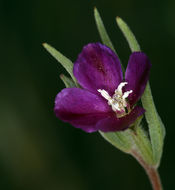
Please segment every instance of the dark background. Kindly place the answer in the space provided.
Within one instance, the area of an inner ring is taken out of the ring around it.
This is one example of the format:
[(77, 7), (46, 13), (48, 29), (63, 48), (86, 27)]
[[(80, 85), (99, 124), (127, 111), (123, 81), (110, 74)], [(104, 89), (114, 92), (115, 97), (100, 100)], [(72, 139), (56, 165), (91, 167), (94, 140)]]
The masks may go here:
[(167, 133), (160, 172), (165, 189), (175, 189), (174, 176), (175, 167), (174, 136), (175, 129), (173, 125), (174, 119), (174, 76), (175, 62), (174, 58), (175, 52), (174, 46), (175, 42), (175, 1), (167, 0), (107, 0), (76, 0), (72, 1), (52, 0), (0, 0), (0, 108), (0, 189), (7, 190), (95, 190), (111, 190), (140, 189), (144, 190), (151, 189), (148, 179), (143, 170), (132, 157), (121, 152), (110, 145), (97, 133), (88, 134), (60, 121), (54, 116), (53, 109), (55, 96), (64, 86), (58, 75), (66, 72), (45, 50), (42, 46), (42, 42), (48, 42), (69, 58), (74, 61), (84, 45), (90, 42), (100, 41), (93, 17), (93, 9), (95, 5), (101, 14), (109, 34), (122, 60), (126, 65), (130, 52), (127, 44), (115, 22), (115, 16), (120, 16), (130, 25), (141, 45), (143, 51), (147, 53), (152, 63), (152, 67), (150, 80), (155, 102), (160, 115), (166, 126)]

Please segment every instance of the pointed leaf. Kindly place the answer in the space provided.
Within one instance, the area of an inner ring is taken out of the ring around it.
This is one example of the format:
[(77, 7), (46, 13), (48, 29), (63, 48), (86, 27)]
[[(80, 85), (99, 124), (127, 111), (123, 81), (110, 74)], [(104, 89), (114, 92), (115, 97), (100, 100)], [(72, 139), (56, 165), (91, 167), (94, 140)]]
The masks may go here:
[(165, 129), (164, 125), (161, 120), (158, 114), (155, 106), (150, 88), (150, 85), (148, 84), (143, 95), (141, 99), (142, 101), (143, 106), (147, 111), (145, 112), (145, 116), (149, 127), (149, 131), (151, 140), (152, 147), (153, 149), (154, 159), (157, 166), (158, 167), (160, 162), (163, 150), (164, 139), (165, 135)]
[(134, 35), (126, 23), (119, 17), (117, 17), (116, 20), (119, 27), (127, 40), (130, 48), (132, 52), (136, 51), (140, 51), (140, 47), (136, 40), (135, 36)]
[(60, 77), (61, 79), (64, 83), (66, 87), (67, 88), (76, 87), (76, 85), (72, 79), (68, 77), (63, 74), (61, 74)]
[(99, 131), (101, 135), (102, 135), (105, 140), (106, 140), (114, 146), (122, 151), (126, 153), (129, 153), (131, 149), (132, 145), (130, 131), (128, 130), (120, 132), (112, 132), (104, 133), (100, 131)]
[[(159, 165), (163, 149), (163, 145), (165, 133), (165, 129), (163, 124), (158, 114), (155, 106), (154, 103), (150, 87), (149, 83), (148, 83), (144, 93), (141, 98), (143, 106), (145, 109), (146, 110), (145, 115), (148, 125), (152, 148), (153, 151), (154, 161), (157, 166)], [(132, 52), (137, 51), (141, 51), (140, 47), (134, 35), (128, 26), (121, 18), (117, 17), (117, 19), (116, 20), (119, 27), (123, 33), (129, 45)]]
[(61, 63), (61, 64), (67, 71), (70, 75), (74, 82), (77, 83), (75, 78), (73, 74), (73, 63), (66, 57), (54, 48), (48, 44), (46, 43), (43, 44), (43, 45), (48, 52), (60, 63)]
[(105, 45), (109, 47), (116, 53), (116, 52), (112, 43), (108, 35), (102, 20), (98, 11), (96, 7), (94, 10), (94, 15), (97, 27), (98, 30), (102, 41)]
[(96, 7), (94, 10), (94, 15), (96, 23), (97, 28), (100, 35), (102, 41), (104, 45), (105, 45), (112, 49), (118, 57), (122, 66), (122, 71), (124, 71), (125, 70), (119, 57), (117, 54), (117, 53), (108, 35), (102, 20), (100, 15)]
[(148, 135), (147, 135), (145, 130), (143, 129), (141, 125), (137, 127), (135, 131), (131, 133), (133, 140), (137, 148), (136, 147), (137, 152), (141, 155), (144, 161), (150, 165), (154, 165), (154, 162), (152, 149), (150, 141)]

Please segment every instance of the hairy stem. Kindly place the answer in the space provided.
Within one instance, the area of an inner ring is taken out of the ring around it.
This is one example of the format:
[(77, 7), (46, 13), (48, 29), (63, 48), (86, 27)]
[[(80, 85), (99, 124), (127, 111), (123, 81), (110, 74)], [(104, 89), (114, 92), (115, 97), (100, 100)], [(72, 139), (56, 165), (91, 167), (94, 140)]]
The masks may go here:
[(135, 157), (142, 166), (147, 174), (148, 176), (153, 189), (154, 190), (163, 190), (159, 174), (157, 170), (154, 166), (151, 166), (146, 163), (145, 162), (142, 158), (137, 152), (138, 151), (132, 150), (131, 154)]

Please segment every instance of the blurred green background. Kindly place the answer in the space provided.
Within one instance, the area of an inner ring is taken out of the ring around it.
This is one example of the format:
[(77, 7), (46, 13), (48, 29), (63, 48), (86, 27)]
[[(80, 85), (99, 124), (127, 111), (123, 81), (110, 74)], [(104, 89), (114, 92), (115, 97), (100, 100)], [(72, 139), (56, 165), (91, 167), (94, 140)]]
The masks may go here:
[(152, 67), (150, 79), (155, 102), (160, 115), (166, 126), (167, 133), (160, 172), (165, 189), (175, 189), (174, 174), (175, 166), (174, 137), (175, 129), (173, 125), (174, 119), (174, 89), (175, 51), (174, 47), (175, 41), (175, 1), (171, 0), (93, 0), (76, 0), (72, 1), (54, 0), (32, 0), (28, 1), (16, 0), (0, 0), (0, 7), (0, 80), (1, 84), (0, 93), (0, 189), (5, 190), (80, 190), (109, 190), (138, 189), (146, 190), (152, 189), (143, 170), (133, 158), (115, 149), (109, 144), (97, 133), (87, 134), (64, 123), (55, 117), (53, 110), (55, 96), (64, 86), (58, 76), (66, 71), (48, 54), (42, 46), (42, 42), (48, 42), (69, 58), (74, 61), (84, 45), (90, 42), (100, 41), (93, 17), (93, 7), (96, 6), (101, 14), (109, 34), (122, 60), (126, 65), (130, 52), (127, 44), (115, 22), (115, 16), (120, 16), (130, 25), (141, 45), (142, 49), (150, 58), (152, 62)]

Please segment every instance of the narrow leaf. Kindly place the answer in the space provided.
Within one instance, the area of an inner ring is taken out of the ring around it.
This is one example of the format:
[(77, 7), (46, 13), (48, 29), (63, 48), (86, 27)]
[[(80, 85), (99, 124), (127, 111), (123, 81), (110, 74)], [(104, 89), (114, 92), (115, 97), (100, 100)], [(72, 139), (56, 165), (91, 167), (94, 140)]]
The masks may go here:
[[(152, 148), (153, 151), (154, 161), (157, 166), (159, 165), (162, 153), (163, 148), (163, 144), (165, 133), (165, 129), (163, 124), (158, 114), (155, 106), (154, 103), (150, 87), (149, 83), (148, 83), (144, 93), (141, 98), (143, 106), (145, 109), (146, 110), (145, 115), (148, 125)], [(132, 52), (137, 51), (141, 51), (140, 47), (134, 35), (128, 26), (121, 18), (117, 17), (117, 19), (116, 20), (119, 27), (123, 33), (129, 45)]]
[(72, 79), (68, 77), (63, 74), (61, 74), (60, 77), (61, 79), (64, 83), (66, 87), (67, 88), (76, 87), (76, 85)]
[(127, 131), (117, 132), (112, 132), (104, 133), (100, 131), (100, 133), (103, 137), (106, 140), (114, 146), (121, 150), (122, 151), (126, 153), (129, 153), (131, 149), (132, 145), (130, 133), (130, 131), (126, 130)]
[(116, 53), (116, 52), (112, 43), (108, 35), (102, 20), (100, 15), (96, 7), (94, 10), (94, 15), (98, 31), (100, 35), (102, 41), (105, 45), (109, 47)]
[(140, 47), (136, 40), (135, 36), (134, 35), (126, 23), (119, 17), (117, 17), (116, 20), (119, 27), (127, 40), (130, 48), (132, 52), (135, 51), (140, 51)]
[(104, 45), (105, 45), (112, 49), (118, 57), (120, 61), (122, 67), (122, 71), (124, 71), (125, 70), (119, 57), (117, 54), (117, 53), (108, 35), (102, 20), (100, 15), (96, 7), (94, 10), (94, 15), (96, 23), (97, 28), (100, 35), (100, 37)]
[(150, 86), (148, 83), (147, 86), (141, 100), (142, 100), (143, 107), (148, 111), (145, 112), (145, 116), (149, 127), (149, 131), (152, 145), (154, 157), (155, 162), (158, 168), (160, 161), (162, 155), (165, 133), (165, 129), (164, 125), (161, 120), (158, 114), (154, 104), (153, 98), (151, 92)]
[(67, 71), (70, 75), (74, 82), (77, 83), (75, 78), (73, 74), (73, 63), (66, 57), (54, 48), (48, 44), (46, 43), (43, 44), (43, 45), (48, 52), (60, 63), (61, 63), (61, 64)]
[(131, 133), (133, 139), (136, 146), (136, 149), (141, 156), (142, 154), (142, 158), (146, 161), (145, 162), (150, 165), (154, 165), (154, 162), (152, 149), (151, 144), (149, 140), (148, 136), (145, 131), (142, 127), (141, 125), (137, 127), (135, 131)]

